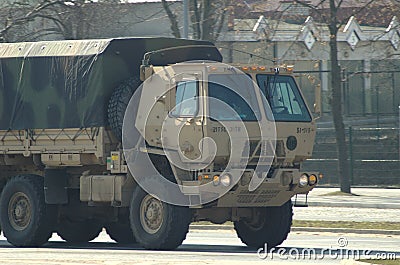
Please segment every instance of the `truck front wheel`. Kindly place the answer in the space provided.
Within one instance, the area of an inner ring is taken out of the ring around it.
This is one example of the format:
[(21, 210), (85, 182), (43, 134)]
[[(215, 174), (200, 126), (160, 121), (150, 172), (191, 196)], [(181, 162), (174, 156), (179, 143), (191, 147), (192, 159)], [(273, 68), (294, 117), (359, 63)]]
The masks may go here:
[(147, 193), (139, 186), (137, 186), (134, 191), (131, 202), (130, 209), (130, 218), (131, 228), (138, 243), (147, 249), (156, 249), (167, 250), (174, 249), (181, 245), (187, 234), (192, 217), (190, 209), (187, 207), (175, 206), (161, 201)]
[(54, 206), (46, 205), (44, 194), (44, 185), (42, 176), (30, 175), (20, 175), (10, 179), (3, 190), (0, 201), (0, 221), (4, 235), (11, 244), (15, 246), (27, 247), (40, 246), (47, 242), (51, 236), (54, 227), (56, 212)]
[(245, 219), (234, 222), (234, 227), (241, 241), (248, 246), (257, 248), (264, 247), (266, 243), (269, 250), (270, 249), (281, 244), (286, 239), (288, 234), (289, 234), (292, 223), (292, 216), (293, 216), (291, 199), (280, 207), (254, 208), (254, 213), (253, 218)]

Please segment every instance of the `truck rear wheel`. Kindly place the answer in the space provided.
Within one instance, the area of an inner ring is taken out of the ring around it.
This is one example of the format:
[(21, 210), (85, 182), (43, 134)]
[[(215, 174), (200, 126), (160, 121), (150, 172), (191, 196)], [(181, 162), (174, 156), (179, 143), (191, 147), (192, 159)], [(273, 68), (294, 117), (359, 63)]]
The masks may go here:
[(69, 243), (85, 243), (93, 240), (98, 237), (98, 236), (102, 230), (102, 225), (94, 222), (86, 221), (79, 221), (63, 220), (58, 226), (57, 233), (60, 237)]
[(130, 226), (129, 219), (130, 218), (126, 217), (126, 220), (120, 220), (117, 222), (110, 223), (105, 226), (107, 234), (110, 236), (111, 240), (112, 239), (118, 243), (123, 244), (131, 244), (136, 243), (136, 241), (133, 235), (133, 233)]
[(40, 246), (47, 242), (50, 237), (51, 237), (55, 222), (56, 212), (54, 206), (46, 205), (44, 194), (44, 185), (42, 176), (30, 175), (20, 175), (10, 179), (4, 188), (0, 201), (0, 220), (4, 235), (11, 244), (15, 246), (27, 247)]
[(108, 106), (108, 121), (111, 128), (118, 140), (122, 141), (122, 130), (124, 117), (126, 109), (135, 90), (140, 86), (141, 82), (138, 78), (132, 77), (121, 84), (116, 88), (111, 97)]
[(167, 250), (174, 249), (181, 245), (185, 238), (188, 231), (192, 216), (189, 208), (171, 205), (161, 201), (147, 193), (139, 186), (134, 189), (130, 207), (130, 218), (131, 228), (137, 241), (144, 247), (147, 249), (158, 249)]
[(292, 216), (293, 216), (291, 199), (280, 207), (275, 207), (255, 208), (255, 214), (254, 218), (248, 219), (244, 219), (234, 222), (234, 227), (238, 236), (245, 245), (257, 248), (263, 247), (266, 243), (268, 249), (272, 248), (281, 244), (286, 239), (288, 234), (289, 234), (292, 223)]

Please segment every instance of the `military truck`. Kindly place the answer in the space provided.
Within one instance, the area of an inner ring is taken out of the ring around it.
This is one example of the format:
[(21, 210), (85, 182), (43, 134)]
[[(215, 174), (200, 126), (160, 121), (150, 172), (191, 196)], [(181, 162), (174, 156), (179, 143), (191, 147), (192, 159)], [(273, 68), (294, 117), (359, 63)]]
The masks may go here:
[[(16, 246), (40, 246), (46, 243), (54, 232), (69, 243), (90, 242), (104, 229), (114, 241), (124, 244), (137, 243), (148, 249), (174, 249), (182, 243), (192, 222), (207, 221), (220, 224), (231, 220), (239, 237), (249, 247), (278, 246), (287, 238), (292, 222), (292, 197), (309, 192), (317, 183), (317, 172), (303, 172), (300, 164), (311, 156), (316, 128), (315, 121), (288, 67), (271, 69), (263, 66), (245, 65), (235, 67), (222, 64), (222, 57), (218, 49), (210, 42), (167, 38), (123, 38), (113, 39), (0, 44), (0, 222), (4, 235), (10, 243)], [(246, 131), (246, 139), (233, 136)], [(221, 112), (216, 108), (224, 104), (228, 107)], [(229, 159), (236, 154), (235, 163), (229, 164)], [(148, 173), (147, 166), (155, 169), (155, 174)], [(183, 111), (185, 106), (195, 107), (187, 112)], [(174, 183), (173, 189), (163, 188)], [(232, 89), (228, 87), (232, 84), (240, 84)], [(262, 137), (264, 131), (269, 131), (266, 137)], [(227, 116), (218, 119), (219, 113)]]

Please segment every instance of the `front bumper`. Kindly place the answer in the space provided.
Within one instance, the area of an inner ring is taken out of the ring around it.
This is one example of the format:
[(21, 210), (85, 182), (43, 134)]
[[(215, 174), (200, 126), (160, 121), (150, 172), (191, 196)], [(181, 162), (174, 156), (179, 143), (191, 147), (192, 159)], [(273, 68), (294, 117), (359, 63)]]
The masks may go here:
[[(306, 174), (309, 176), (313, 175), (318, 178), (318, 172), (308, 172), (300, 171), (297, 169), (288, 168), (286, 169), (276, 169), (270, 178), (265, 176), (261, 184), (253, 191), (249, 191), (249, 184), (254, 172), (251, 170), (246, 170), (240, 179), (229, 191), (212, 203), (214, 207), (256, 207), (281, 206), (295, 195), (298, 194), (306, 194), (314, 188), (317, 183), (311, 185), (307, 183), (306, 185), (302, 186), (299, 184), (301, 175)], [(214, 171), (211, 175), (216, 175), (219, 173)], [(190, 195), (195, 195), (192, 188)]]

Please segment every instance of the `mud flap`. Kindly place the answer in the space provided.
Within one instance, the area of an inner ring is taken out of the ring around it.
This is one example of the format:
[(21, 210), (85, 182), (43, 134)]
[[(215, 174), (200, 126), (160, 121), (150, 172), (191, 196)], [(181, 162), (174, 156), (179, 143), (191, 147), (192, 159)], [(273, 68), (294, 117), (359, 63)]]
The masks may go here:
[(45, 200), (46, 204), (68, 204), (68, 175), (64, 169), (46, 169), (44, 177), (44, 186)]

